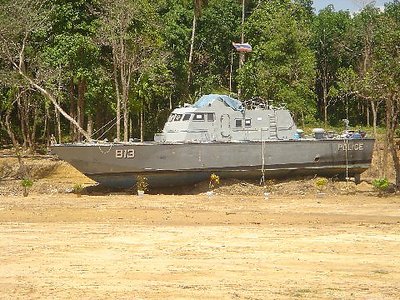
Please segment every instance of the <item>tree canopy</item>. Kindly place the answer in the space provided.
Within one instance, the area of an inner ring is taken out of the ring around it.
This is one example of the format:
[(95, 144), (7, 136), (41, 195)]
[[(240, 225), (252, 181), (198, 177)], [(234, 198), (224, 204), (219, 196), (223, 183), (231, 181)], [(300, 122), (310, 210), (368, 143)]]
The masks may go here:
[[(316, 13), (310, 0), (240, 1), (236, 0), (182, 1), (160, 0), (150, 2), (142, 0), (77, 0), (4, 0), (0, 4), (0, 139), (2, 145), (12, 144), (34, 149), (38, 145), (48, 144), (52, 137), (61, 142), (93, 138), (124, 139), (134, 138), (149, 139), (161, 129), (171, 109), (186, 102), (192, 102), (201, 95), (209, 93), (227, 93), (244, 99), (258, 97), (277, 106), (285, 105), (292, 111), (300, 125), (311, 124), (340, 125), (342, 119), (347, 118), (356, 126), (387, 126), (387, 106), (392, 112), (397, 107), (399, 94), (399, 66), (398, 51), (400, 12), (400, 2), (396, 0), (387, 3), (383, 11), (370, 5), (355, 13), (335, 10), (332, 5)], [(251, 44), (253, 51), (246, 54), (244, 66), (239, 69), (239, 56), (232, 46), (232, 42), (240, 42), (242, 33), (245, 41)]]

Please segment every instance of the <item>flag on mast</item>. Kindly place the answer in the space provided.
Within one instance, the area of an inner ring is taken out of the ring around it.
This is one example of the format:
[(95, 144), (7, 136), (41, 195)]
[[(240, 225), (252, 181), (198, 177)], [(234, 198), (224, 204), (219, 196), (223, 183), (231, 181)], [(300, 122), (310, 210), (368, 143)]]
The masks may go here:
[(238, 43), (232, 42), (233, 47), (235, 48), (237, 52), (252, 52), (252, 48), (250, 44), (248, 43)]

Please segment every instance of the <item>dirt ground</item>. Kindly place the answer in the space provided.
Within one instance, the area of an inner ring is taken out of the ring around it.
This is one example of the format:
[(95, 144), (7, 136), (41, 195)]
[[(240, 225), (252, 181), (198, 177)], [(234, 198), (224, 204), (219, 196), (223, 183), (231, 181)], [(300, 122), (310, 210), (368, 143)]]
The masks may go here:
[[(14, 178), (18, 172), (13, 159), (0, 159), (1, 176), (0, 184), (0, 299), (267, 299), (400, 299), (400, 196), (379, 197), (366, 180), (359, 187), (350, 182), (330, 182), (320, 190), (315, 187), (315, 179), (306, 179), (287, 182), (269, 182), (266, 187), (259, 187), (256, 183), (228, 182), (209, 195), (204, 184), (193, 189), (192, 194), (178, 195), (153, 194), (141, 197), (125, 192), (113, 193), (91, 187), (94, 183), (64, 163), (40, 159), (29, 161), (29, 167), (35, 179), (30, 195), (24, 199), (19, 180)], [(89, 186), (80, 197), (70, 192), (76, 183)]]
[(0, 199), (0, 299), (7, 299), (268, 299), (400, 299), (400, 197), (377, 198), (369, 196), (269, 197), (250, 196), (164, 195), (146, 195), (142, 197), (130, 195), (77, 196), (64, 194), (40, 195), (25, 197), (5, 196)]

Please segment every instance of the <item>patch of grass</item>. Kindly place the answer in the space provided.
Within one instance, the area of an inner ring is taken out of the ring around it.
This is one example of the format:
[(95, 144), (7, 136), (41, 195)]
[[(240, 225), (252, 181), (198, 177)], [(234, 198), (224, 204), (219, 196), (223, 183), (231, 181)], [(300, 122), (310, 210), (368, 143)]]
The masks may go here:
[(304, 294), (308, 294), (313, 292), (309, 289), (298, 289), (294, 292), (293, 296), (298, 298), (303, 297), (309, 297)]
[(214, 188), (220, 184), (220, 177), (217, 175), (213, 173), (210, 175), (209, 188), (209, 189), (213, 189)]
[(75, 184), (73, 187), (72, 191), (79, 197), (80, 197), (82, 192), (84, 188), (85, 187), (81, 184)]
[(138, 175), (136, 179), (136, 187), (138, 191), (140, 191), (139, 190), (144, 192), (148, 191), (149, 186), (147, 177), (146, 177), (142, 175)]
[(28, 178), (24, 178), (23, 180), (22, 178), (21, 184), (24, 190), (23, 192), (23, 196), (26, 197), (29, 195), (29, 190), (33, 185), (33, 180), (32, 180)]
[(372, 271), (373, 273), (377, 274), (381, 274), (385, 275), (390, 273), (388, 271), (379, 269), (380, 270), (376, 270)]
[(383, 195), (383, 194), (388, 192), (390, 185), (390, 183), (387, 178), (380, 178), (378, 179), (374, 179), (372, 182), (372, 184), (376, 190), (378, 190), (379, 195)]
[(319, 191), (321, 191), (326, 187), (328, 183), (328, 179), (324, 178), (317, 178), (315, 182), (315, 184)]

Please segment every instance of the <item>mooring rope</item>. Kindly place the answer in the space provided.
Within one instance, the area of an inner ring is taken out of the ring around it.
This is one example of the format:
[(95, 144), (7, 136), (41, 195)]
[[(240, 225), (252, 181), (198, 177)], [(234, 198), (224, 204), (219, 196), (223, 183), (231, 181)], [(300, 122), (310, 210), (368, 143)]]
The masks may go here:
[(111, 150), (114, 144), (115, 143), (110, 143), (110, 145), (107, 151), (103, 151), (101, 148), (101, 147), (100, 143), (98, 146), (99, 150), (102, 154), (108, 154)]
[(108, 132), (117, 124), (115, 122), (113, 125), (109, 127), (106, 131), (104, 131), (100, 137), (99, 136), (98, 141), (100, 139)]
[[(100, 139), (108, 132), (118, 123), (116, 122), (114, 122), (106, 131), (105, 130), (101, 136), (99, 136), (98, 140)], [(116, 117), (113, 119), (105, 125), (105, 126), (109, 124), (114, 121), (117, 117)], [(118, 119), (116, 119), (120, 121), (124, 119), (125, 118), (123, 116)]]
[(346, 167), (346, 180), (348, 183), (349, 179), (349, 170), (348, 153), (349, 145), (349, 141), (346, 137), (344, 140), (345, 148)]
[(261, 135), (261, 152), (262, 164), (261, 168), (262, 176), (260, 180), (260, 185), (265, 183), (265, 153), (264, 155), (265, 147), (265, 140), (264, 140), (262, 128), (260, 129)]
[[(111, 123), (115, 121), (117, 118), (118, 117), (114, 117), (114, 118), (101, 127), (92, 134), (92, 136), (96, 134)], [(115, 125), (113, 124), (111, 128)], [(99, 138), (101, 138), (100, 136)]]
[(102, 154), (106, 154), (110, 152), (112, 147), (114, 146), (114, 143), (110, 143), (110, 145), (107, 151), (104, 151), (101, 149), (101, 145), (98, 146), (100, 151)]

